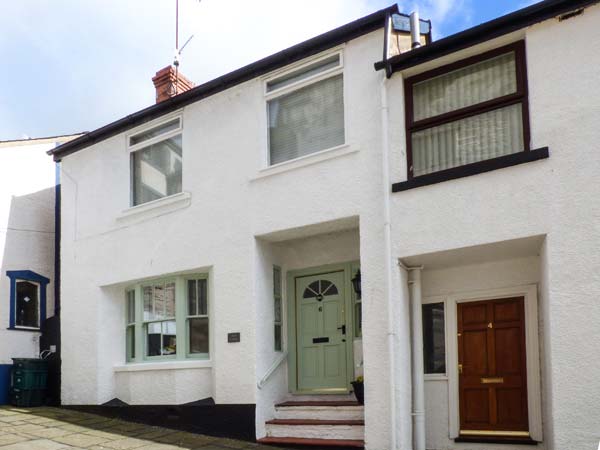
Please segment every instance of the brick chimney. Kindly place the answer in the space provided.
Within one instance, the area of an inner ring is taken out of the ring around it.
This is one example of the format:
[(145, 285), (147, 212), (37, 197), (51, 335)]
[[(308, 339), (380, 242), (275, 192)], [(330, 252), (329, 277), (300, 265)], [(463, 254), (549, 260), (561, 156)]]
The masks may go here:
[(180, 73), (177, 73), (175, 67), (170, 65), (158, 71), (152, 79), (156, 90), (156, 104), (161, 102), (191, 89), (194, 87), (194, 83), (189, 80)]

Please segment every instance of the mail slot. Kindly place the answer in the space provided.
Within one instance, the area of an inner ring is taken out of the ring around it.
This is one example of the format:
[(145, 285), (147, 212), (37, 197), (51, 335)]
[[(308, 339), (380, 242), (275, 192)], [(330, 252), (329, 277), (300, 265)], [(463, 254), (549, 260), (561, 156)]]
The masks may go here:
[(495, 377), (491, 378), (481, 378), (481, 383), (484, 384), (494, 384), (498, 383), (499, 384), (504, 383), (504, 379), (501, 377)]
[(313, 343), (324, 343), (329, 342), (329, 337), (320, 337), (316, 338), (313, 338)]

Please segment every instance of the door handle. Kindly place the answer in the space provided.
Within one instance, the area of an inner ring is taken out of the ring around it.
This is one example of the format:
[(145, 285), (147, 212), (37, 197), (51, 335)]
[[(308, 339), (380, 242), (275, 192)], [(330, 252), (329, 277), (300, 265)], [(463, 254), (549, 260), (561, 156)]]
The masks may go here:
[(341, 326), (336, 329), (341, 330), (343, 335), (347, 334), (346, 333), (346, 326), (345, 324)]

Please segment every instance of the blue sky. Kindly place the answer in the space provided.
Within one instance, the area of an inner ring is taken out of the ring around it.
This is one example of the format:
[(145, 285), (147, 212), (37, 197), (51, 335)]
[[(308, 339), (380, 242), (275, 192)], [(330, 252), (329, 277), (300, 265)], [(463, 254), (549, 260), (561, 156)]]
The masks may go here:
[[(174, 49), (174, 0), (20, 0), (3, 2), (0, 17), (0, 57), (3, 64), (0, 73), (0, 140), (58, 135), (92, 130), (152, 104), (155, 100), (151, 78), (156, 71), (171, 63)], [(392, 4), (389, 0), (203, 0), (180, 0), (180, 37), (182, 41), (194, 33), (193, 39), (183, 53), (180, 69), (187, 77), (199, 84), (263, 57)], [(533, 0), (411, 0), (399, 2), (400, 9), (407, 13), (418, 8), (422, 18), (432, 19), (435, 39), (446, 36), (531, 4)]]

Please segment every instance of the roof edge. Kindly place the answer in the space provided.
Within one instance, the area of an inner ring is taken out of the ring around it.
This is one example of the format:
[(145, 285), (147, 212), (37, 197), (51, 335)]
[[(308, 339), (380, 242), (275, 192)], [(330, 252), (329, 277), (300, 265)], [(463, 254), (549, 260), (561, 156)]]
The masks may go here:
[(403, 54), (375, 63), (375, 70), (386, 69), (388, 78), (395, 72), (409, 68), (510, 33), (526, 27), (555, 17), (561, 14), (598, 3), (600, 0), (546, 0), (535, 4), (441, 39), (426, 46), (420, 47)]
[(55, 161), (59, 161), (64, 157), (102, 141), (125, 131), (195, 102), (282, 67), (368, 33), (384, 27), (384, 21), (389, 13), (399, 13), (397, 3), (288, 48), (221, 76), (174, 97), (136, 112), (57, 147), (47, 154), (53, 155)]

